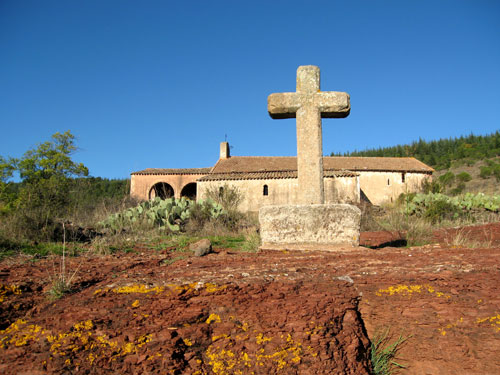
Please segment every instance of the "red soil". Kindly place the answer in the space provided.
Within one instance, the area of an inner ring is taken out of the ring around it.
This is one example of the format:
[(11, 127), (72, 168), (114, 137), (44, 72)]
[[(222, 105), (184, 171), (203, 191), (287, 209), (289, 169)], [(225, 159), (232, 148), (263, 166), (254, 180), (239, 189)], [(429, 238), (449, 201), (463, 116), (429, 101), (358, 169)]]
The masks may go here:
[(401, 347), (397, 361), (408, 367), (401, 374), (500, 374), (500, 264), (500, 223), (458, 231), (476, 244), (487, 243), (489, 248), (450, 247), (454, 231), (443, 232), (435, 237), (443, 243), (411, 248), (347, 249), (336, 252), (260, 252), (256, 254), (237, 253), (217, 248), (216, 253), (200, 258), (168, 249), (156, 251), (138, 247), (136, 253), (71, 258), (66, 268), (77, 271), (74, 281), (77, 291), (54, 302), (47, 300), (55, 258), (44, 259), (34, 262), (22, 257), (0, 262), (0, 374), (103, 374), (108, 373), (165, 374), (270, 374), (370, 374), (368, 342), (378, 331), (390, 328), (393, 340), (401, 334), (409, 338)]

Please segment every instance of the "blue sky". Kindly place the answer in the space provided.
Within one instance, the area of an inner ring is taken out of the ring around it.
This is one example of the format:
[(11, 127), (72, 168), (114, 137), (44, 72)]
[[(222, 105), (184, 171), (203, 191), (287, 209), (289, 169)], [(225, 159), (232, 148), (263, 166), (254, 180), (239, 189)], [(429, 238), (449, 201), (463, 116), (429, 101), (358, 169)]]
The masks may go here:
[(295, 91), (296, 68), (300, 65), (318, 65), (321, 70), (321, 90), (326, 91), (345, 91), (351, 95), (351, 114), (346, 119), (323, 119), (323, 153), (327, 154), (408, 143), (421, 138), (428, 140), (473, 134), (488, 134), (500, 129), (500, 2), (495, 0), (385, 1), (130, 1), (126, 0), (44, 1), (1, 0), (0, 5), (0, 156), (20, 157), (28, 149), (50, 138), (53, 133), (69, 130), (76, 136), (79, 150), (74, 159), (85, 164), (92, 175), (110, 178), (127, 178), (131, 172), (150, 167), (173, 168), (212, 166), (218, 159), (219, 143), (227, 137), (234, 155), (266, 155), (287, 156), (296, 154), (295, 119), (272, 120), (267, 113), (267, 96), (274, 92)]

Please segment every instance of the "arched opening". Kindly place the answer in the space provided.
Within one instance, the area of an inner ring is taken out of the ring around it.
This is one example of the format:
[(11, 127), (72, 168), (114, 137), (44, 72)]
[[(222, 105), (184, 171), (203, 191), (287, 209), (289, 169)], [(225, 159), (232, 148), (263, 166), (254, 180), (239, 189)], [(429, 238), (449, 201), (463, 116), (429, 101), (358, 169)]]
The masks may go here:
[(149, 199), (153, 199), (156, 197), (160, 197), (158, 198), (165, 199), (170, 198), (174, 196), (174, 190), (168, 183), (162, 182), (161, 182), (154, 184), (149, 193)]
[(193, 182), (194, 183), (189, 183), (182, 188), (181, 193), (181, 197), (185, 197), (190, 199), (192, 200), (196, 200), (197, 188), (197, 184)]
[(264, 185), (263, 188), (263, 194), (264, 196), (268, 196), (269, 192), (268, 189), (268, 185)]

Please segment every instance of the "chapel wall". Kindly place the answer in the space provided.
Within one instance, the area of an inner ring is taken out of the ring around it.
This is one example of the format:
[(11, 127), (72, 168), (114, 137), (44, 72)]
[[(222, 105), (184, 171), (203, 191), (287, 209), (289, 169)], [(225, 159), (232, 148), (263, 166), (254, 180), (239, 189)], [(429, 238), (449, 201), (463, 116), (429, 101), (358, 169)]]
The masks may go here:
[[(286, 204), (289, 202), (296, 201), (297, 197), (297, 179), (271, 179), (267, 180), (235, 180), (199, 182), (198, 189), (198, 199), (206, 199), (208, 190), (215, 189), (217, 190), (225, 185), (236, 188), (242, 193), (242, 201), (239, 206), (238, 209), (244, 212), (253, 211), (258, 211), (261, 206), (270, 205), (277, 205)], [(264, 185), (268, 186), (268, 195), (263, 195)]]
[(372, 204), (379, 205), (395, 201), (401, 193), (419, 192), (425, 180), (432, 180), (432, 175), (424, 173), (406, 172), (389, 172), (385, 171), (381, 172), (364, 171), (358, 171), (361, 191), (365, 194)]
[(360, 203), (359, 177), (339, 177), (335, 178), (324, 178), (324, 185), (325, 203), (328, 204), (345, 203), (352, 204), (356, 204)]
[[(208, 190), (217, 190), (225, 185), (239, 189), (242, 195), (242, 201), (238, 207), (242, 212), (257, 211), (263, 206), (270, 205), (278, 205), (293, 204), (297, 201), (298, 179), (269, 179), (267, 180), (236, 180), (214, 181), (203, 181), (198, 183), (198, 194), (197, 199), (206, 199)], [(359, 203), (360, 198), (357, 177), (340, 177), (338, 178), (325, 178), (325, 199), (326, 203)], [(267, 185), (268, 195), (264, 195), (264, 185)]]

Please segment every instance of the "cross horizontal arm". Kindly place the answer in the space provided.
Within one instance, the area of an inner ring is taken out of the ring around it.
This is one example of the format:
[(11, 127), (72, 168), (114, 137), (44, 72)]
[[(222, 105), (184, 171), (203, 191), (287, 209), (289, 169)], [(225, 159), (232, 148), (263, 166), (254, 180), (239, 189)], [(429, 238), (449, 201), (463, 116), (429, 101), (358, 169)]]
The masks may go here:
[(317, 106), (321, 114), (321, 118), (343, 118), (348, 116), (350, 112), (350, 97), (347, 93), (341, 92), (319, 92), (314, 95), (314, 102)]
[(297, 110), (301, 107), (300, 96), (296, 93), (292, 92), (290, 93), (273, 93), (268, 96), (268, 111), (271, 117), (275, 119), (295, 118)]

